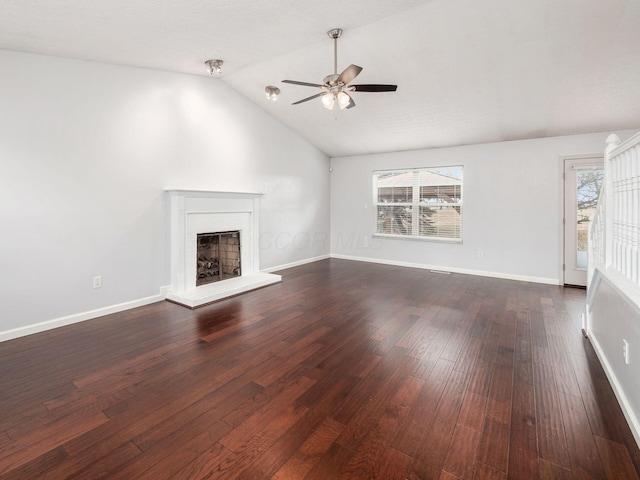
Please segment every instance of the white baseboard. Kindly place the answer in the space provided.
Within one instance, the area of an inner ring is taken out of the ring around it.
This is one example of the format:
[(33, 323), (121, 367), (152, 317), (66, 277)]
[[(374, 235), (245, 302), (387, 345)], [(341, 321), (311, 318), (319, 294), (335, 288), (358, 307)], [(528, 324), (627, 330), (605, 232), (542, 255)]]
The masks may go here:
[(264, 269), (260, 271), (266, 273), (271, 273), (277, 271), (302, 265), (330, 258), (329, 254), (319, 256), (305, 259), (290, 263)]
[(162, 286), (159, 294), (97, 309), (54, 319), (26, 326), (4, 331), (0, 331), (0, 342), (2, 342), (21, 337), (84, 321), (111, 314), (154, 303), (165, 299), (169, 286)]
[(560, 285), (559, 279), (518, 275), (505, 273), (493, 272), (467, 269), (438, 265), (431, 265), (374, 258), (353, 256), (336, 254), (330, 254), (331, 258), (342, 259), (381, 264), (406, 267), (441, 271), (487, 277), (537, 283), (553, 285)]
[(589, 330), (588, 337), (592, 345), (610, 383), (637, 444), (640, 448), (640, 422), (636, 416), (631, 405), (626, 396), (605, 354), (598, 341), (597, 337), (593, 331)]

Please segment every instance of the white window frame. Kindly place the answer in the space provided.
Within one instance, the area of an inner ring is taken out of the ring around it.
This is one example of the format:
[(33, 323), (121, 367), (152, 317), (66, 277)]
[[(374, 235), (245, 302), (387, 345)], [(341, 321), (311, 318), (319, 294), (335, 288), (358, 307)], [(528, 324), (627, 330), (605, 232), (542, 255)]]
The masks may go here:
[[(463, 240), (463, 196), (464, 170), (463, 165), (448, 165), (446, 166), (397, 169), (389, 170), (375, 170), (372, 175), (374, 216), (374, 237), (428, 241), (462, 244)], [(437, 235), (420, 234), (420, 207), (439, 206), (447, 206), (440, 202), (420, 202), (421, 187), (435, 185), (421, 185), (419, 178), (421, 172), (426, 172), (440, 174), (441, 170), (460, 169), (460, 200), (449, 207), (459, 207), (460, 216), (459, 237), (445, 237)], [(412, 184), (404, 187), (411, 188), (411, 202), (398, 202), (388, 203), (379, 201), (378, 178), (380, 174), (413, 174)], [(398, 207), (411, 207), (411, 234), (397, 234), (378, 232), (379, 206), (391, 206)]]

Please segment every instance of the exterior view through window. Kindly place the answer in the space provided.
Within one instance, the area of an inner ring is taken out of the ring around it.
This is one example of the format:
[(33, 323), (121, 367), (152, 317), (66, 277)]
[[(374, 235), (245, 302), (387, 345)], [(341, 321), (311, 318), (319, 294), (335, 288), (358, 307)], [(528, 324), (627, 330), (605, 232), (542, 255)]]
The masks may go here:
[(590, 167), (591, 168), (578, 169), (576, 173), (577, 211), (577, 256), (576, 267), (586, 269), (587, 265), (588, 232), (591, 224), (591, 219), (596, 209), (604, 177), (604, 168)]
[(463, 166), (449, 166), (413, 169), (373, 171), (373, 183), (374, 205), (376, 205), (376, 235), (395, 237), (407, 237), (458, 242), (462, 242), (463, 182)]

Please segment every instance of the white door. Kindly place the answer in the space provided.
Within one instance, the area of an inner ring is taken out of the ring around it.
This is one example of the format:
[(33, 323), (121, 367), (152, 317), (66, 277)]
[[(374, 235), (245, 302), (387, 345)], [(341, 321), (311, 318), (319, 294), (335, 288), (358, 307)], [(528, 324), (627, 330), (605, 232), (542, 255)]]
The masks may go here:
[(602, 157), (590, 157), (592, 158), (565, 159), (564, 166), (564, 285), (586, 286), (587, 280), (587, 239), (592, 217), (595, 211), (604, 176), (603, 161)]

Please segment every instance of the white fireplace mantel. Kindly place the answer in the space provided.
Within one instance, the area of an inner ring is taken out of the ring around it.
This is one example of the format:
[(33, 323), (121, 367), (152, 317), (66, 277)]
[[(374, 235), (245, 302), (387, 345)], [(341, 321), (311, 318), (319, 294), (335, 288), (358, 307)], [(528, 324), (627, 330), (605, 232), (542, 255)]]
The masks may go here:
[[(171, 189), (168, 192), (170, 203), (170, 226), (171, 288), (167, 295), (167, 299), (191, 308), (199, 306), (282, 281), (279, 275), (263, 273), (259, 271), (259, 209), (260, 193), (208, 191)], [(241, 276), (209, 284), (196, 287), (196, 256), (197, 234), (218, 232), (240, 230), (241, 252)]]

